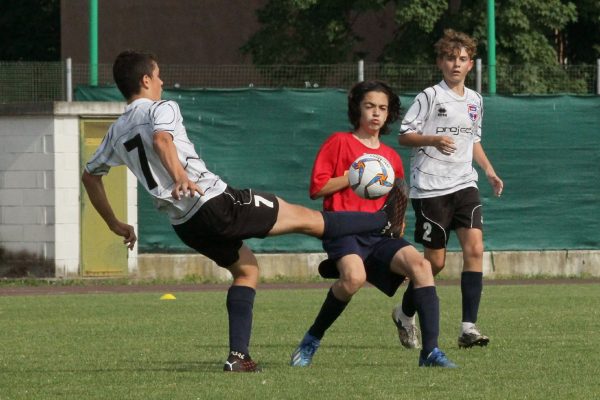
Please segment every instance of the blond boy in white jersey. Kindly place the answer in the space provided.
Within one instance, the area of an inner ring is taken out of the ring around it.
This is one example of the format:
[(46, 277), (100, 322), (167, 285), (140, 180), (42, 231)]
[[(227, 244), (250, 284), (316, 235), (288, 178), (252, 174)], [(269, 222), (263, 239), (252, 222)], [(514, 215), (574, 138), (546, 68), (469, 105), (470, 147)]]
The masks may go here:
[[(430, 261), (434, 275), (440, 272), (445, 266), (447, 244), (450, 231), (455, 230), (463, 252), (463, 270), (461, 276), (462, 308), (462, 323), (458, 343), (461, 348), (487, 345), (490, 339), (481, 333), (476, 324), (482, 289), (483, 238), (482, 208), (477, 185), (478, 175), (472, 164), (473, 159), (484, 172), (496, 196), (501, 196), (504, 182), (497, 176), (481, 145), (481, 133), (483, 106), (481, 95), (465, 86), (465, 78), (472, 67), (476, 49), (475, 41), (466, 34), (448, 29), (436, 44), (437, 64), (443, 75), (443, 80), (438, 84), (425, 90), (418, 95), (402, 121), (399, 139), (400, 145), (412, 147), (410, 178), (411, 182), (410, 195), (416, 218), (415, 231), (415, 241), (423, 244), (425, 258)], [(397, 327), (400, 340), (405, 347), (418, 347), (418, 334), (414, 320), (414, 307), (412, 299), (412, 285), (408, 286), (401, 303), (394, 308), (392, 316)]]
[(388, 235), (399, 227), (401, 223), (392, 206), (375, 213), (349, 212), (320, 212), (286, 202), (273, 194), (249, 189), (238, 190), (229, 186), (218, 176), (207, 170), (187, 135), (178, 105), (173, 101), (161, 101), (162, 83), (155, 55), (125, 50), (116, 58), (113, 68), (115, 82), (128, 103), (125, 111), (110, 128), (98, 149), (86, 165), (82, 180), (92, 204), (112, 231), (123, 238), (124, 244), (132, 250), (137, 240), (134, 228), (116, 217), (106, 195), (102, 179), (114, 165), (127, 165), (152, 198), (157, 209), (168, 214), (172, 227), (184, 243), (231, 272), (234, 281), (228, 291), (226, 304), (229, 318), (229, 354), (223, 368), (227, 372), (255, 372), (261, 370), (249, 354), (253, 306), (259, 273), (257, 261), (251, 250), (243, 243), (244, 239), (255, 237), (261, 238), (293, 232), (306, 234), (324, 239), (366, 232), (377, 232)]

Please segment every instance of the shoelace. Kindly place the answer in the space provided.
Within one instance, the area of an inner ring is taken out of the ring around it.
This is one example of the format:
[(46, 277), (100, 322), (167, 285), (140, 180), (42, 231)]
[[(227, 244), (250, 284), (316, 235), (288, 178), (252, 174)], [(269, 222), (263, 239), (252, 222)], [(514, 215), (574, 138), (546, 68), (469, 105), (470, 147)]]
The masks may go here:
[(444, 363), (448, 362), (447, 358), (444, 352), (440, 351), (434, 354), (434, 361), (438, 362), (439, 363)]
[(407, 328), (405, 328), (410, 336), (416, 336), (417, 334), (417, 329), (415, 325), (411, 325)]
[(314, 355), (319, 346), (319, 343), (312, 341), (308, 343), (307, 343), (303, 346), (307, 351), (310, 356)]
[(474, 327), (464, 332), (463, 333), (463, 334), (475, 336), (482, 336), (481, 334), (476, 327)]

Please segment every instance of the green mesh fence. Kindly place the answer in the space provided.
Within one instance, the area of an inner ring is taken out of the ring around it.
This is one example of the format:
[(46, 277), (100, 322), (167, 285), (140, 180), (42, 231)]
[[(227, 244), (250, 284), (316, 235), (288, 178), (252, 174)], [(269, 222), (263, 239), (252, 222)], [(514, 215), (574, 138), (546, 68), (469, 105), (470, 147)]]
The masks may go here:
[[(270, 65), (256, 66), (247, 64), (231, 65), (161, 64), (161, 78), (164, 82), (164, 88), (176, 89), (201, 88), (224, 89), (235, 88), (348, 88), (361, 78), (368, 80), (378, 79), (386, 81), (399, 92), (407, 93), (418, 91), (440, 81), (440, 72), (436, 65), (409, 65), (365, 62), (360, 69), (358, 63), (315, 65)], [(68, 99), (67, 88), (90, 84), (90, 69), (88, 64), (74, 63), (69, 70), (67, 62), (10, 62), (0, 61), (0, 103), (63, 101)], [(549, 94), (566, 93), (579, 95), (597, 93), (598, 65), (549, 65), (529, 64), (525, 65), (497, 65), (497, 94)], [(98, 64), (97, 79), (99, 85), (113, 85), (112, 64)], [(488, 92), (488, 68), (483, 64), (481, 72), (481, 92)], [(467, 86), (476, 88), (476, 68), (467, 76)]]
[(0, 62), (0, 103), (18, 103), (41, 102), (60, 100), (66, 99), (65, 90), (65, 76), (62, 63), (58, 62)]
[[(484, 98), (485, 110), (483, 144), (488, 156), (505, 183), (504, 195), (499, 199), (492, 197), (490, 187), (480, 172), (480, 186), (484, 208), (486, 250), (600, 249), (600, 235), (596, 232), (600, 222), (600, 186), (597, 178), (600, 173), (600, 98), (592, 96), (564, 96), (522, 97), (493, 96)], [(346, 91), (330, 89), (276, 89), (241, 89), (237, 90), (165, 90), (163, 98), (179, 101), (189, 135), (207, 166), (231, 185), (238, 188), (249, 187), (272, 192), (289, 201), (320, 209), (321, 203), (308, 198), (309, 178), (314, 158), (321, 143), (333, 132), (350, 128), (346, 115)], [(145, 252), (175, 252), (188, 251), (171, 231), (166, 218), (153, 210), (148, 194), (139, 192), (139, 211), (140, 251)], [(288, 235), (247, 242), (257, 252), (322, 252), (320, 240), (300, 235)], [(116, 88), (99, 88), (79, 87), (76, 94), (77, 100), (122, 101)], [(395, 133), (383, 139), (399, 151), (407, 170), (409, 150), (398, 145)], [(414, 219), (409, 211), (406, 236), (412, 241)], [(414, 95), (401, 95), (401, 102), (406, 109), (412, 102)], [(459, 249), (453, 234), (448, 248)]]

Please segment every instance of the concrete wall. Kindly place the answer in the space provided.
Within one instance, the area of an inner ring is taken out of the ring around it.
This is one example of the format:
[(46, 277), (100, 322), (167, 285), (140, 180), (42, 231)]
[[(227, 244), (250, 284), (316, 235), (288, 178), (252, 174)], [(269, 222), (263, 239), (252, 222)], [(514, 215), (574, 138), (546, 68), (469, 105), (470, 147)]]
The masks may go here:
[[(25, 251), (47, 260), (54, 260), (57, 277), (78, 276), (80, 271), (80, 197), (81, 185), (79, 121), (82, 116), (97, 117), (102, 116), (115, 117), (121, 114), (125, 103), (90, 102), (82, 103), (57, 102), (31, 105), (0, 105), (0, 246), (11, 252)], [(128, 193), (132, 201), (128, 211), (130, 225), (137, 226), (136, 191), (135, 176), (128, 174)], [(130, 253), (129, 270), (135, 273), (137, 252)]]
[[(485, 252), (484, 257), (484, 276), (488, 279), (546, 277), (600, 277), (600, 250), (582, 251), (568, 251), (541, 251)], [(206, 257), (196, 254), (140, 254), (138, 260), (138, 272), (135, 276), (142, 279), (179, 279), (189, 276), (201, 277), (209, 281), (222, 282), (231, 280), (230, 272), (219, 267)], [(294, 254), (257, 254), (262, 278), (267, 280), (282, 277), (305, 280), (318, 276), (317, 265), (327, 256), (322, 253)], [(447, 258), (446, 268), (440, 275), (445, 278), (459, 278), (462, 267), (462, 252), (449, 252)]]
[(55, 128), (52, 116), (1, 116), (0, 121), (0, 244), (8, 251), (26, 251), (47, 258), (55, 258), (55, 249), (52, 243), (55, 236), (55, 194), (54, 157), (52, 153), (55, 147), (53, 133)]

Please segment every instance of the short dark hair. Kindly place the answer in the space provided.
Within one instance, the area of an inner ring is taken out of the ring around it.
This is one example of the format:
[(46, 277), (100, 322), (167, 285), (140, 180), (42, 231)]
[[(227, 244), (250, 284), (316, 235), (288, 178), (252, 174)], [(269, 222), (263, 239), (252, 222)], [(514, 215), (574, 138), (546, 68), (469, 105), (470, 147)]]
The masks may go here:
[(381, 81), (364, 81), (356, 84), (351, 88), (348, 94), (348, 117), (355, 130), (360, 126), (361, 110), (360, 105), (366, 93), (374, 91), (385, 93), (388, 98), (388, 115), (384, 124), (380, 130), (380, 134), (384, 135), (389, 133), (389, 125), (390, 125), (397, 121), (400, 115), (400, 100), (398, 96), (389, 85)]
[(130, 99), (134, 95), (140, 93), (142, 79), (145, 75), (152, 76), (153, 71), (157, 62), (157, 58), (154, 54), (147, 52), (141, 52), (133, 50), (125, 50), (118, 55), (113, 64), (113, 78), (119, 90), (126, 99)]

